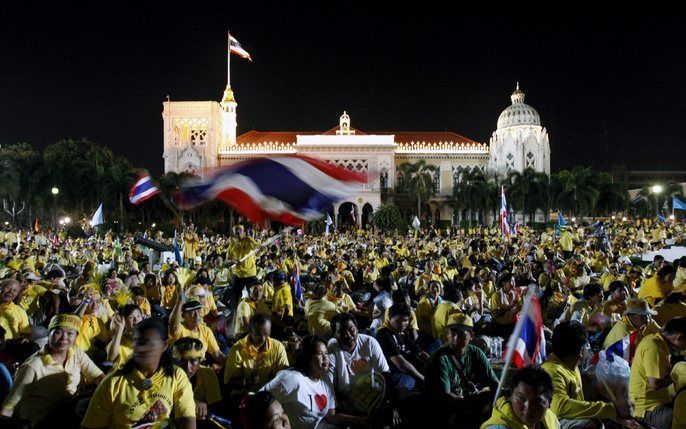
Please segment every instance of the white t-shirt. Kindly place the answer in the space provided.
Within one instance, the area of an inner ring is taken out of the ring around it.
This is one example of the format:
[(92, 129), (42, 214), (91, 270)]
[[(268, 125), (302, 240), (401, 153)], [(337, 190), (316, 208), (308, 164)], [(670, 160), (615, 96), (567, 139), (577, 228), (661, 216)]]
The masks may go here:
[(336, 339), (332, 338), (328, 343), (329, 359), (329, 375), (333, 386), (339, 391), (347, 392), (355, 380), (355, 377), (369, 372), (373, 370), (379, 373), (390, 372), (388, 364), (381, 348), (377, 340), (369, 335), (358, 334), (357, 345), (351, 354), (346, 351), (341, 349)]
[(326, 415), (329, 409), (336, 409), (335, 394), (328, 378), (323, 378), (315, 382), (298, 371), (290, 369), (277, 372), (277, 376), (260, 389), (271, 392), (282, 405), (286, 413), (289, 417), (292, 429), (314, 429)]

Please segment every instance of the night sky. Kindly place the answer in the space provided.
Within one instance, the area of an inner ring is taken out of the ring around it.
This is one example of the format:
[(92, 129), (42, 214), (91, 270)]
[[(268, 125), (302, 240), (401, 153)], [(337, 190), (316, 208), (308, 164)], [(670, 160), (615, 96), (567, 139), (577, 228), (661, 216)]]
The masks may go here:
[(521, 6), (508, 10), (491, 5), (488, 10), (471, 10), (453, 2), (451, 7), (430, 7), (428, 2), (409, 7), (388, 1), (383, 9), (346, 2), (322, 2), (330, 6), (304, 7), (301, 2), (280, 2), (276, 6), (246, 7), (225, 2), (145, 3), (94, 2), (99, 6), (74, 7), (56, 1), (49, 9), (35, 4), (3, 6), (0, 15), (0, 145), (24, 141), (39, 149), (60, 139), (88, 137), (156, 173), (162, 172), (162, 103), (168, 93), (172, 100), (220, 100), (226, 81), (226, 33), (228, 29), (254, 57), (252, 63), (232, 55), (232, 84), (238, 103), (239, 134), (254, 128), (261, 131), (327, 130), (335, 126), (343, 109), (351, 115), (352, 126), (363, 131), (453, 131), (486, 144), (518, 80), (526, 96), (526, 102), (537, 109), (550, 136), (553, 171), (579, 164), (606, 168), (618, 162), (637, 169), (685, 169), (683, 138), (686, 134), (686, 34), (683, 16), (669, 9), (627, 10), (625, 6), (602, 9), (574, 4), (575, 9)]

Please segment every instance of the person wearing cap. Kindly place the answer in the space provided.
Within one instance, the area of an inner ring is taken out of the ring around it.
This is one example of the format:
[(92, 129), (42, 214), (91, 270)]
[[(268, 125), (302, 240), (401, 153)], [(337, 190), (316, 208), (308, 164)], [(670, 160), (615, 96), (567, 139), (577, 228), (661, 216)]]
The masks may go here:
[(180, 338), (187, 337), (195, 338), (203, 342), (203, 353), (208, 352), (213, 359), (216, 366), (220, 368), (226, 359), (226, 357), (220, 349), (215, 336), (211, 329), (204, 324), (202, 317), (202, 305), (199, 301), (192, 299), (186, 301), (186, 297), (179, 286), (177, 300), (172, 310), (169, 321), (169, 336), (172, 342)]
[(249, 320), (257, 313), (271, 314), (271, 310), (264, 301), (264, 291), (262, 283), (256, 279), (252, 281), (249, 287), (249, 296), (243, 299), (238, 305), (235, 326), (235, 334), (236, 338), (240, 338), (244, 334), (248, 332), (249, 326)]
[(626, 309), (622, 318), (616, 322), (606, 337), (603, 343), (603, 349), (607, 348), (636, 331), (636, 346), (646, 336), (660, 331), (660, 326), (650, 318), (658, 313), (653, 310), (651, 310), (646, 301), (640, 298), (633, 298), (627, 301)]
[[(458, 419), (463, 424), (468, 421), (479, 423), (485, 419), (488, 407), (492, 402), (498, 380), (490, 365), (488, 359), (482, 350), (470, 343), (473, 337), (474, 322), (470, 317), (462, 313), (453, 313), (448, 319), (446, 328), (447, 338), (447, 343), (442, 346), (432, 355), (427, 372), (426, 391), (429, 398), (435, 401), (436, 411), (435, 415), (443, 415), (449, 421), (433, 422), (454, 427), (458, 426)], [(451, 411), (446, 416), (446, 410)]]
[(104, 377), (103, 373), (84, 352), (74, 345), (81, 323), (80, 317), (75, 314), (60, 314), (52, 318), (49, 325), (49, 338), (46, 347), (26, 360), (17, 371), (12, 389), (2, 405), (0, 416), (11, 417), (18, 406), (20, 418), (30, 420), (32, 428), (53, 426), (57, 420), (66, 427), (74, 427), (78, 425), (78, 418), (74, 411), (75, 405), (72, 400), (82, 379), (87, 384), (98, 384)]
[(637, 346), (631, 367), (629, 381), (629, 396), (634, 404), (634, 415), (646, 425), (660, 429), (671, 429), (674, 404), (670, 395), (669, 388), (673, 384), (671, 358), (672, 352), (680, 353), (686, 350), (686, 318), (676, 318), (667, 322), (661, 332), (646, 336)]
[(204, 317), (209, 315), (213, 317), (218, 314), (217, 306), (211, 291), (208, 290), (208, 287), (201, 284), (197, 284), (190, 287), (187, 293), (190, 298), (198, 300), (202, 305), (201, 316)]

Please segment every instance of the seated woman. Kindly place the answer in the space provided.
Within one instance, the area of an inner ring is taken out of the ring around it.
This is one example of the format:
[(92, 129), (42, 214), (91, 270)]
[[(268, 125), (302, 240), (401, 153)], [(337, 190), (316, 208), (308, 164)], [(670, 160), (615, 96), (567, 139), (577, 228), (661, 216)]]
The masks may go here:
[(330, 335), (330, 319), (339, 312), (338, 307), (331, 301), (325, 299), (326, 291), (326, 286), (323, 284), (318, 284), (315, 289), (312, 298), (308, 299), (305, 304), (305, 315), (307, 319), (309, 333), (324, 337)]
[(268, 391), (261, 391), (254, 394), (246, 395), (241, 404), (241, 422), (244, 429), (291, 429), (289, 418), (280, 402)]
[(336, 401), (334, 391), (329, 381), (327, 372), (329, 364), (327, 347), (324, 339), (316, 336), (306, 336), (302, 342), (302, 349), (293, 368), (280, 371), (275, 378), (259, 390), (271, 392), (281, 404), (290, 418), (293, 429), (314, 429), (324, 423), (346, 426), (365, 426), (365, 418), (336, 413)]
[(264, 300), (264, 288), (262, 283), (257, 279), (248, 284), (249, 296), (241, 300), (238, 305), (235, 321), (235, 335), (238, 339), (248, 332), (250, 319), (257, 313), (271, 314), (271, 310)]
[(119, 370), (108, 375), (97, 388), (81, 424), (83, 428), (122, 428), (146, 424), (158, 429), (168, 425), (172, 419), (178, 429), (192, 429), (196, 427), (195, 412), (196, 408), (191, 384), (183, 370), (173, 364), (171, 352), (168, 348), (169, 343), (167, 326), (160, 319), (146, 319), (137, 325), (134, 334), (134, 348), (133, 357)]
[(82, 320), (75, 314), (61, 314), (53, 317), (49, 325), (49, 339), (45, 348), (25, 361), (16, 373), (13, 387), (2, 406), (0, 416), (11, 417), (18, 405), (20, 418), (30, 420), (32, 428), (53, 426), (57, 420), (66, 427), (74, 427), (78, 425), (78, 418), (75, 413), (75, 396), (82, 377), (86, 383), (98, 384), (103, 378), (104, 374), (83, 351), (74, 345)]
[(493, 316), (495, 328), (494, 333), (506, 339), (513, 331), (515, 324), (515, 318), (521, 307), (521, 297), (515, 289), (516, 283), (513, 274), (505, 273), (498, 280), (497, 285), (497, 289), (491, 298), (491, 312)]
[(119, 309), (118, 314), (113, 317), (111, 325), (112, 338), (106, 347), (107, 355), (107, 361), (113, 362), (113, 369), (116, 370), (120, 368), (129, 360), (133, 353), (133, 335), (136, 325), (144, 319), (143, 313), (139, 307), (133, 304), (127, 304)]
[(326, 299), (331, 302), (335, 304), (338, 312), (352, 312), (356, 310), (356, 307), (354, 302), (349, 294), (345, 292), (345, 281), (338, 281), (334, 282), (332, 286), (326, 295)]
[(487, 296), (484, 291), (479, 277), (472, 277), (464, 281), (463, 287), (466, 294), (466, 298), (464, 302), (465, 314), (471, 317), (475, 324), (484, 323), (490, 321), (490, 308)]
[(200, 365), (204, 357), (202, 352), (203, 346), (201, 341), (194, 338), (185, 337), (176, 341), (173, 347), (173, 356), (175, 361), (186, 373), (190, 381), (193, 388), (193, 393), (196, 406), (196, 420), (205, 420), (210, 412), (217, 412), (220, 407), (221, 396), (219, 384), (216, 373), (211, 368), (205, 367)]

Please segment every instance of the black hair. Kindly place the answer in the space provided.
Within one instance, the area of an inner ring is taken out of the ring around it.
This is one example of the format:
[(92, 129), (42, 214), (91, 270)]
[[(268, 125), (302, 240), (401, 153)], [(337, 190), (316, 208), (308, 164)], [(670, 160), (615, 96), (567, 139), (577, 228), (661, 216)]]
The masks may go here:
[(51, 280), (56, 278), (60, 278), (64, 277), (64, 273), (59, 269), (52, 269), (46, 274), (45, 279), (47, 280)]
[(243, 410), (243, 424), (247, 427), (243, 429), (263, 429), (267, 423), (265, 417), (267, 410), (276, 399), (270, 391), (259, 391), (254, 394), (250, 393), (244, 398), (245, 407)]
[(552, 339), (552, 346), (553, 352), (558, 358), (563, 359), (577, 355), (587, 342), (587, 331), (581, 323), (574, 321), (566, 321), (568, 322), (563, 322), (554, 328)]
[(678, 303), (684, 300), (685, 296), (681, 293), (675, 292), (676, 293), (671, 293), (664, 298), (663, 302), (669, 304), (673, 304)]
[[(163, 341), (167, 341), (169, 337), (168, 334), (168, 327), (161, 319), (155, 318), (150, 318), (142, 320), (135, 328), (134, 335), (140, 336), (144, 333), (150, 330), (157, 331)], [(165, 376), (173, 376), (175, 372), (171, 349), (167, 348), (162, 354), (159, 365), (164, 371)], [(127, 375), (137, 366), (134, 359), (132, 356), (124, 365), (121, 369), (121, 373)], [(134, 349), (136, 347), (134, 343)]]
[(658, 278), (663, 279), (668, 275), (671, 274), (675, 274), (676, 270), (673, 266), (669, 265), (664, 265), (664, 266), (660, 268), (656, 275), (657, 275)]
[(654, 261), (664, 261), (665, 259), (666, 258), (662, 255), (658, 254), (654, 256)]
[(268, 322), (272, 322), (270, 318), (267, 314), (263, 313), (255, 313), (249, 320), (249, 329), (252, 333), (257, 331)]
[(138, 286), (132, 286), (130, 289), (131, 293), (135, 296), (145, 296), (145, 293), (142, 287)]
[(609, 292), (612, 293), (619, 289), (624, 288), (622, 287), (627, 287), (626, 283), (622, 282), (624, 281), (617, 280), (612, 282), (611, 282), (609, 286)]
[(598, 295), (603, 293), (603, 289), (601, 285), (597, 283), (590, 283), (586, 285), (585, 285), (583, 289), (583, 299), (587, 300), (594, 296)]
[(405, 303), (408, 296), (408, 293), (403, 289), (397, 289), (392, 292), (391, 297), (393, 303)]
[(179, 339), (174, 343), (173, 347), (178, 350), (182, 352), (193, 350), (197, 351), (201, 351), (203, 349), (204, 345), (202, 341), (198, 339), (190, 337), (184, 337)]
[(669, 334), (677, 334), (686, 335), (686, 318), (682, 317), (679, 317), (672, 319), (666, 323), (663, 329), (664, 333)]
[(504, 287), (502, 285), (510, 282), (513, 276), (511, 273), (505, 273), (498, 279), (497, 283), (497, 287), (500, 288)]
[(357, 327), (357, 321), (355, 317), (352, 313), (345, 312), (343, 313), (339, 313), (333, 316), (330, 322), (331, 332), (334, 336), (336, 331), (338, 324), (343, 325), (350, 321)]
[(293, 369), (298, 371), (304, 375), (309, 376), (310, 375), (310, 360), (316, 351), (316, 345), (319, 343), (323, 343), (326, 348), (327, 342), (322, 337), (315, 335), (307, 335), (302, 339), (301, 348), (298, 354), (297, 354)]
[(123, 317), (127, 317), (129, 316), (136, 310), (140, 311), (142, 316), (143, 313), (139, 306), (138, 306), (134, 304), (126, 304), (118, 309), (118, 314)]
[(376, 282), (382, 290), (387, 291), (391, 291), (392, 287), (391, 283), (390, 278), (386, 277), (381, 277), (376, 279)]
[(400, 303), (395, 303), (390, 307), (389, 312), (389, 319), (397, 316), (406, 317), (411, 317), (412, 312), (410, 307), (404, 302)]
[(459, 302), (462, 298), (462, 294), (457, 286), (449, 283), (447, 283), (444, 288), (443, 295), (443, 299), (451, 302), (455, 303)]
[(155, 274), (146, 274), (144, 278), (144, 283), (146, 283), (150, 280), (152, 280), (156, 282), (157, 278)]
[(514, 391), (517, 386), (522, 383), (535, 388), (538, 393), (542, 394), (550, 401), (552, 401), (553, 395), (553, 384), (552, 379), (548, 373), (539, 366), (535, 365), (536, 366), (527, 366), (517, 371), (514, 375), (511, 381), (511, 390)]

